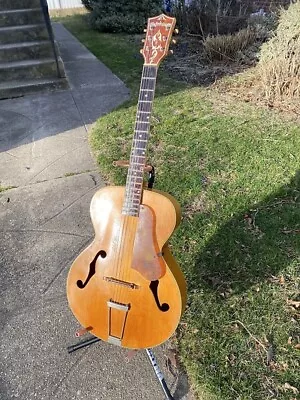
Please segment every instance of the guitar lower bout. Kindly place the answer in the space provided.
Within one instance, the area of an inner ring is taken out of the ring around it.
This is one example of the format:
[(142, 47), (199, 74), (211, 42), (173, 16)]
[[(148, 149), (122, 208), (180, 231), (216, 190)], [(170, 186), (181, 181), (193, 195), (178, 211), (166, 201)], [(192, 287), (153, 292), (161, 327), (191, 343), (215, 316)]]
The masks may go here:
[(95, 231), (95, 241), (77, 257), (70, 270), (67, 283), (67, 293), (70, 307), (83, 327), (89, 327), (90, 332), (103, 340), (129, 348), (145, 348), (155, 346), (165, 341), (175, 331), (184, 308), (186, 299), (186, 288), (184, 278), (166, 243), (177, 225), (180, 215), (178, 203), (170, 196), (158, 191), (144, 191), (142, 205), (144, 209), (138, 217), (125, 216), (121, 213), (124, 196), (124, 187), (106, 187), (98, 191), (94, 196), (91, 203), (91, 216)]

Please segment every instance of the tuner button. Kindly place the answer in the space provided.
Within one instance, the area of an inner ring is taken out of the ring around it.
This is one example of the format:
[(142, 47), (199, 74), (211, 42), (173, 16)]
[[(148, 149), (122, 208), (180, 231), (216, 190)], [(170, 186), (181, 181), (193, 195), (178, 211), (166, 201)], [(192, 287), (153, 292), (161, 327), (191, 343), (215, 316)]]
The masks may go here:
[(145, 39), (142, 39), (142, 43), (145, 43)]
[(169, 50), (169, 54), (173, 54), (174, 53), (173, 50)]
[(143, 52), (142, 48), (140, 51), (141, 55)]
[(173, 31), (177, 34), (179, 33), (179, 30), (177, 28)]
[(147, 29), (144, 29), (143, 32), (146, 33), (147, 31)]
[(177, 42), (174, 38), (172, 41), (173, 44), (176, 44)]

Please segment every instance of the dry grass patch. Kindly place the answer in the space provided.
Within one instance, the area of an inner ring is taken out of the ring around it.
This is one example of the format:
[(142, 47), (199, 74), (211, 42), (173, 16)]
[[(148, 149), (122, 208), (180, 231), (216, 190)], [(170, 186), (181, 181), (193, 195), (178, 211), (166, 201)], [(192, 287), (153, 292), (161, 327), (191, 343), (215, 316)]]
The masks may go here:
[(235, 60), (239, 53), (245, 49), (256, 41), (256, 33), (254, 29), (249, 27), (241, 30), (234, 34), (211, 36), (210, 34), (203, 42), (204, 48), (209, 59), (213, 61), (214, 60)]
[(299, 64), (300, 56), (300, 2), (298, 1), (285, 10), (282, 10), (276, 36), (274, 37), (262, 47), (260, 60), (257, 73), (260, 75), (262, 90), (264, 95), (268, 101), (275, 101), (282, 98), (300, 98), (300, 68)]

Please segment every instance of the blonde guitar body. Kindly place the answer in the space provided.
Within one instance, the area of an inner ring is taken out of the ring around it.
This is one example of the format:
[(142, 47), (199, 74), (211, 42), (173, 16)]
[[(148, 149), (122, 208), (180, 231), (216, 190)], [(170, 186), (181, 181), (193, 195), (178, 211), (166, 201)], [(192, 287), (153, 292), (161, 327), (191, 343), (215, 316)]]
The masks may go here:
[(169, 338), (177, 327), (186, 302), (186, 286), (184, 278), (166, 243), (179, 222), (180, 212), (178, 204), (174, 198), (163, 192), (144, 190), (140, 210), (139, 216), (123, 215), (122, 210), (125, 187), (106, 187), (96, 192), (92, 200), (90, 212), (95, 232), (95, 239), (75, 260), (69, 272), (67, 283), (67, 295), (70, 307), (81, 325), (93, 334), (103, 340), (123, 347), (136, 349), (152, 347), (160, 344)]

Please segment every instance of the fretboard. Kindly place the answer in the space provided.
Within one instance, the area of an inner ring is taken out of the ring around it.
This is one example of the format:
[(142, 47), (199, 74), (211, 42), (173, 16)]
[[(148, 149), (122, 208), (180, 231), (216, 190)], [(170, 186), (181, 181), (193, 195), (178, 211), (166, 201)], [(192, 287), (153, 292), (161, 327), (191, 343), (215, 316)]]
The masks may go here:
[(138, 216), (140, 207), (143, 187), (143, 180), (144, 168), (146, 160), (146, 149), (149, 136), (150, 124), (150, 119), (155, 90), (157, 71), (157, 67), (155, 66), (144, 65), (143, 70), (138, 101), (135, 126), (130, 158), (130, 163), (127, 176), (126, 185), (125, 196), (122, 210), (122, 214), (134, 216)]

